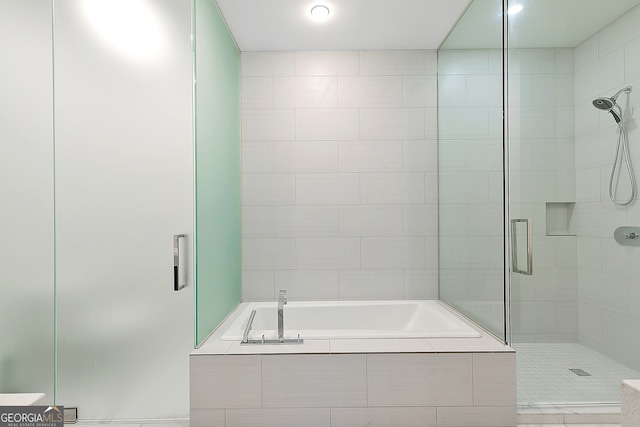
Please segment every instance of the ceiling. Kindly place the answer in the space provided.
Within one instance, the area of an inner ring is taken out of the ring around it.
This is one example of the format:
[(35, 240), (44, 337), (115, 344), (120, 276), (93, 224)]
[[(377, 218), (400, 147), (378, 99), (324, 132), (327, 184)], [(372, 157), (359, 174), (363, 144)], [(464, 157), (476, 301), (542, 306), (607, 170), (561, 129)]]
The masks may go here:
[[(574, 47), (638, 4), (640, 0), (519, 0), (525, 8), (519, 13), (509, 17), (509, 47), (522, 48)], [(447, 39), (443, 47), (448, 49), (491, 48), (500, 48), (502, 39), (500, 2), (495, 0), (475, 0), (469, 7), (456, 28)], [(490, 23), (494, 23), (495, 31), (488, 30)], [(509, 4), (517, 3), (517, 0), (510, 0)]]
[[(396, 0), (216, 0), (241, 51), (340, 50), (429, 49), (438, 49), (459, 19), (460, 23), (451, 34), (443, 47), (450, 49), (499, 47), (502, 39), (500, 0)], [(510, 47), (573, 47), (639, 3), (640, 0), (520, 0), (525, 6), (524, 10), (510, 19)], [(321, 3), (331, 8), (330, 19), (322, 23), (311, 20), (309, 12), (311, 7)], [(510, 5), (519, 0), (509, 0)]]
[[(241, 51), (306, 50), (372, 50), (395, 49), (437, 49), (465, 10), (471, 0), (283, 0), (216, 0)], [(321, 23), (310, 20), (310, 8), (318, 3), (326, 4), (331, 10), (331, 19)]]

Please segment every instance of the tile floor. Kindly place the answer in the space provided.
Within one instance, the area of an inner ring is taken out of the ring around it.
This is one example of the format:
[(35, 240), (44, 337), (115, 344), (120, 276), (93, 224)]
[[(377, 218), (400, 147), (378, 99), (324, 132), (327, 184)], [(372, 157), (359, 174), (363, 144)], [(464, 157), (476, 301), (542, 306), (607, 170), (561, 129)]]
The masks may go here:
[[(518, 405), (522, 407), (550, 404), (560, 405), (594, 403), (618, 403), (620, 398), (621, 379), (640, 378), (640, 374), (594, 351), (575, 343), (521, 343), (513, 345), (517, 352)], [(75, 427), (93, 427), (109, 425), (115, 427), (189, 427), (188, 420), (143, 420), (134, 422), (79, 422)], [(620, 427), (620, 424), (518, 424), (518, 427)], [(569, 371), (570, 367), (587, 371), (592, 376), (579, 376)]]
[(97, 427), (102, 426), (125, 427), (189, 427), (189, 421), (187, 420), (174, 421), (162, 420), (148, 420), (150, 421), (133, 422), (135, 423), (130, 422), (106, 421), (97, 422), (82, 421), (75, 424), (65, 424), (69, 426), (80, 427)]
[[(70, 426), (81, 427), (111, 426), (116, 427), (190, 427), (188, 422), (177, 423), (179, 424), (171, 423), (159, 423), (155, 422), (151, 423), (134, 423), (136, 424), (126, 423), (127, 424), (113, 422), (111, 423), (104, 422), (102, 423), (86, 423), (70, 424)], [(568, 425), (562, 424), (518, 424), (518, 427), (620, 427), (620, 424), (572, 424)]]
[[(517, 351), (517, 375), (518, 391), (517, 402), (520, 406), (609, 403), (615, 404), (620, 402), (621, 383), (623, 379), (640, 379), (640, 373), (629, 368), (581, 345), (574, 343), (518, 343), (511, 345)], [(592, 375), (589, 376), (579, 376), (568, 370), (573, 368), (581, 369)]]

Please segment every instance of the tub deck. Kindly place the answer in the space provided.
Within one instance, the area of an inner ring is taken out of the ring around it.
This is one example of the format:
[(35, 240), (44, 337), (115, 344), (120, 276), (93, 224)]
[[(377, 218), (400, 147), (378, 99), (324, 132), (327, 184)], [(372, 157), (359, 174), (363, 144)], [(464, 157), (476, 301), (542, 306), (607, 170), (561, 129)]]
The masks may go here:
[[(350, 338), (345, 336), (333, 338), (321, 338), (305, 336), (303, 332), (301, 336), (305, 341), (301, 345), (240, 345), (244, 323), (236, 322), (246, 313), (246, 309), (257, 303), (242, 303), (201, 346), (193, 351), (190, 355), (253, 354), (270, 354), (315, 353), (320, 354), (343, 353), (416, 353), (467, 352), (513, 352), (513, 349), (505, 345), (486, 332), (464, 318), (458, 316), (459, 320), (475, 332), (461, 337), (440, 337), (418, 338), (413, 337), (391, 338)], [(287, 307), (285, 311), (285, 336), (295, 338), (294, 331), (287, 329)], [(457, 316), (456, 312), (443, 303), (439, 303), (441, 307)], [(260, 337), (253, 333), (250, 337), (255, 338)], [(222, 336), (230, 332), (224, 340)], [(275, 311), (272, 318), (275, 324)]]
[(366, 338), (310, 339), (299, 345), (240, 345), (240, 340), (228, 341), (220, 339), (227, 327), (235, 321), (244, 307), (240, 306), (205, 343), (190, 354), (190, 384), (191, 426), (223, 427), (244, 426), (297, 426), (326, 427), (368, 425), (433, 426), (475, 426), (516, 426), (516, 375), (514, 350), (466, 320), (461, 319), (479, 333), (477, 337), (448, 338)]

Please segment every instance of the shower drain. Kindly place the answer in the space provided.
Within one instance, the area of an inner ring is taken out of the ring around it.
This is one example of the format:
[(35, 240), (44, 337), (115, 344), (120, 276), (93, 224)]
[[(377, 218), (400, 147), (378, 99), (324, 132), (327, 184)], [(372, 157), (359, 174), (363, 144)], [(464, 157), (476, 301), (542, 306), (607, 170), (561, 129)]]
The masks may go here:
[(576, 368), (571, 368), (568, 370), (579, 376), (590, 376), (592, 375), (582, 369)]

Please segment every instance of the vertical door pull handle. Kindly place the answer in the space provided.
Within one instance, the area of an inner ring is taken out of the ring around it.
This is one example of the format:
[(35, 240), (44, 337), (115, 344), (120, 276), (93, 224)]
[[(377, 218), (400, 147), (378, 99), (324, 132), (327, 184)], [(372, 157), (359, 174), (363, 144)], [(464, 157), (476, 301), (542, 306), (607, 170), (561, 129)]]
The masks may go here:
[(178, 234), (173, 236), (173, 277), (174, 291), (178, 291), (185, 287), (186, 283), (180, 284), (180, 247), (179, 243), (180, 239), (185, 237), (185, 234)]
[[(533, 275), (532, 254), (532, 219), (511, 219), (511, 248), (512, 270), (513, 272), (525, 275)], [(517, 223), (526, 223), (526, 265), (526, 269), (521, 269), (518, 262), (517, 228)]]

